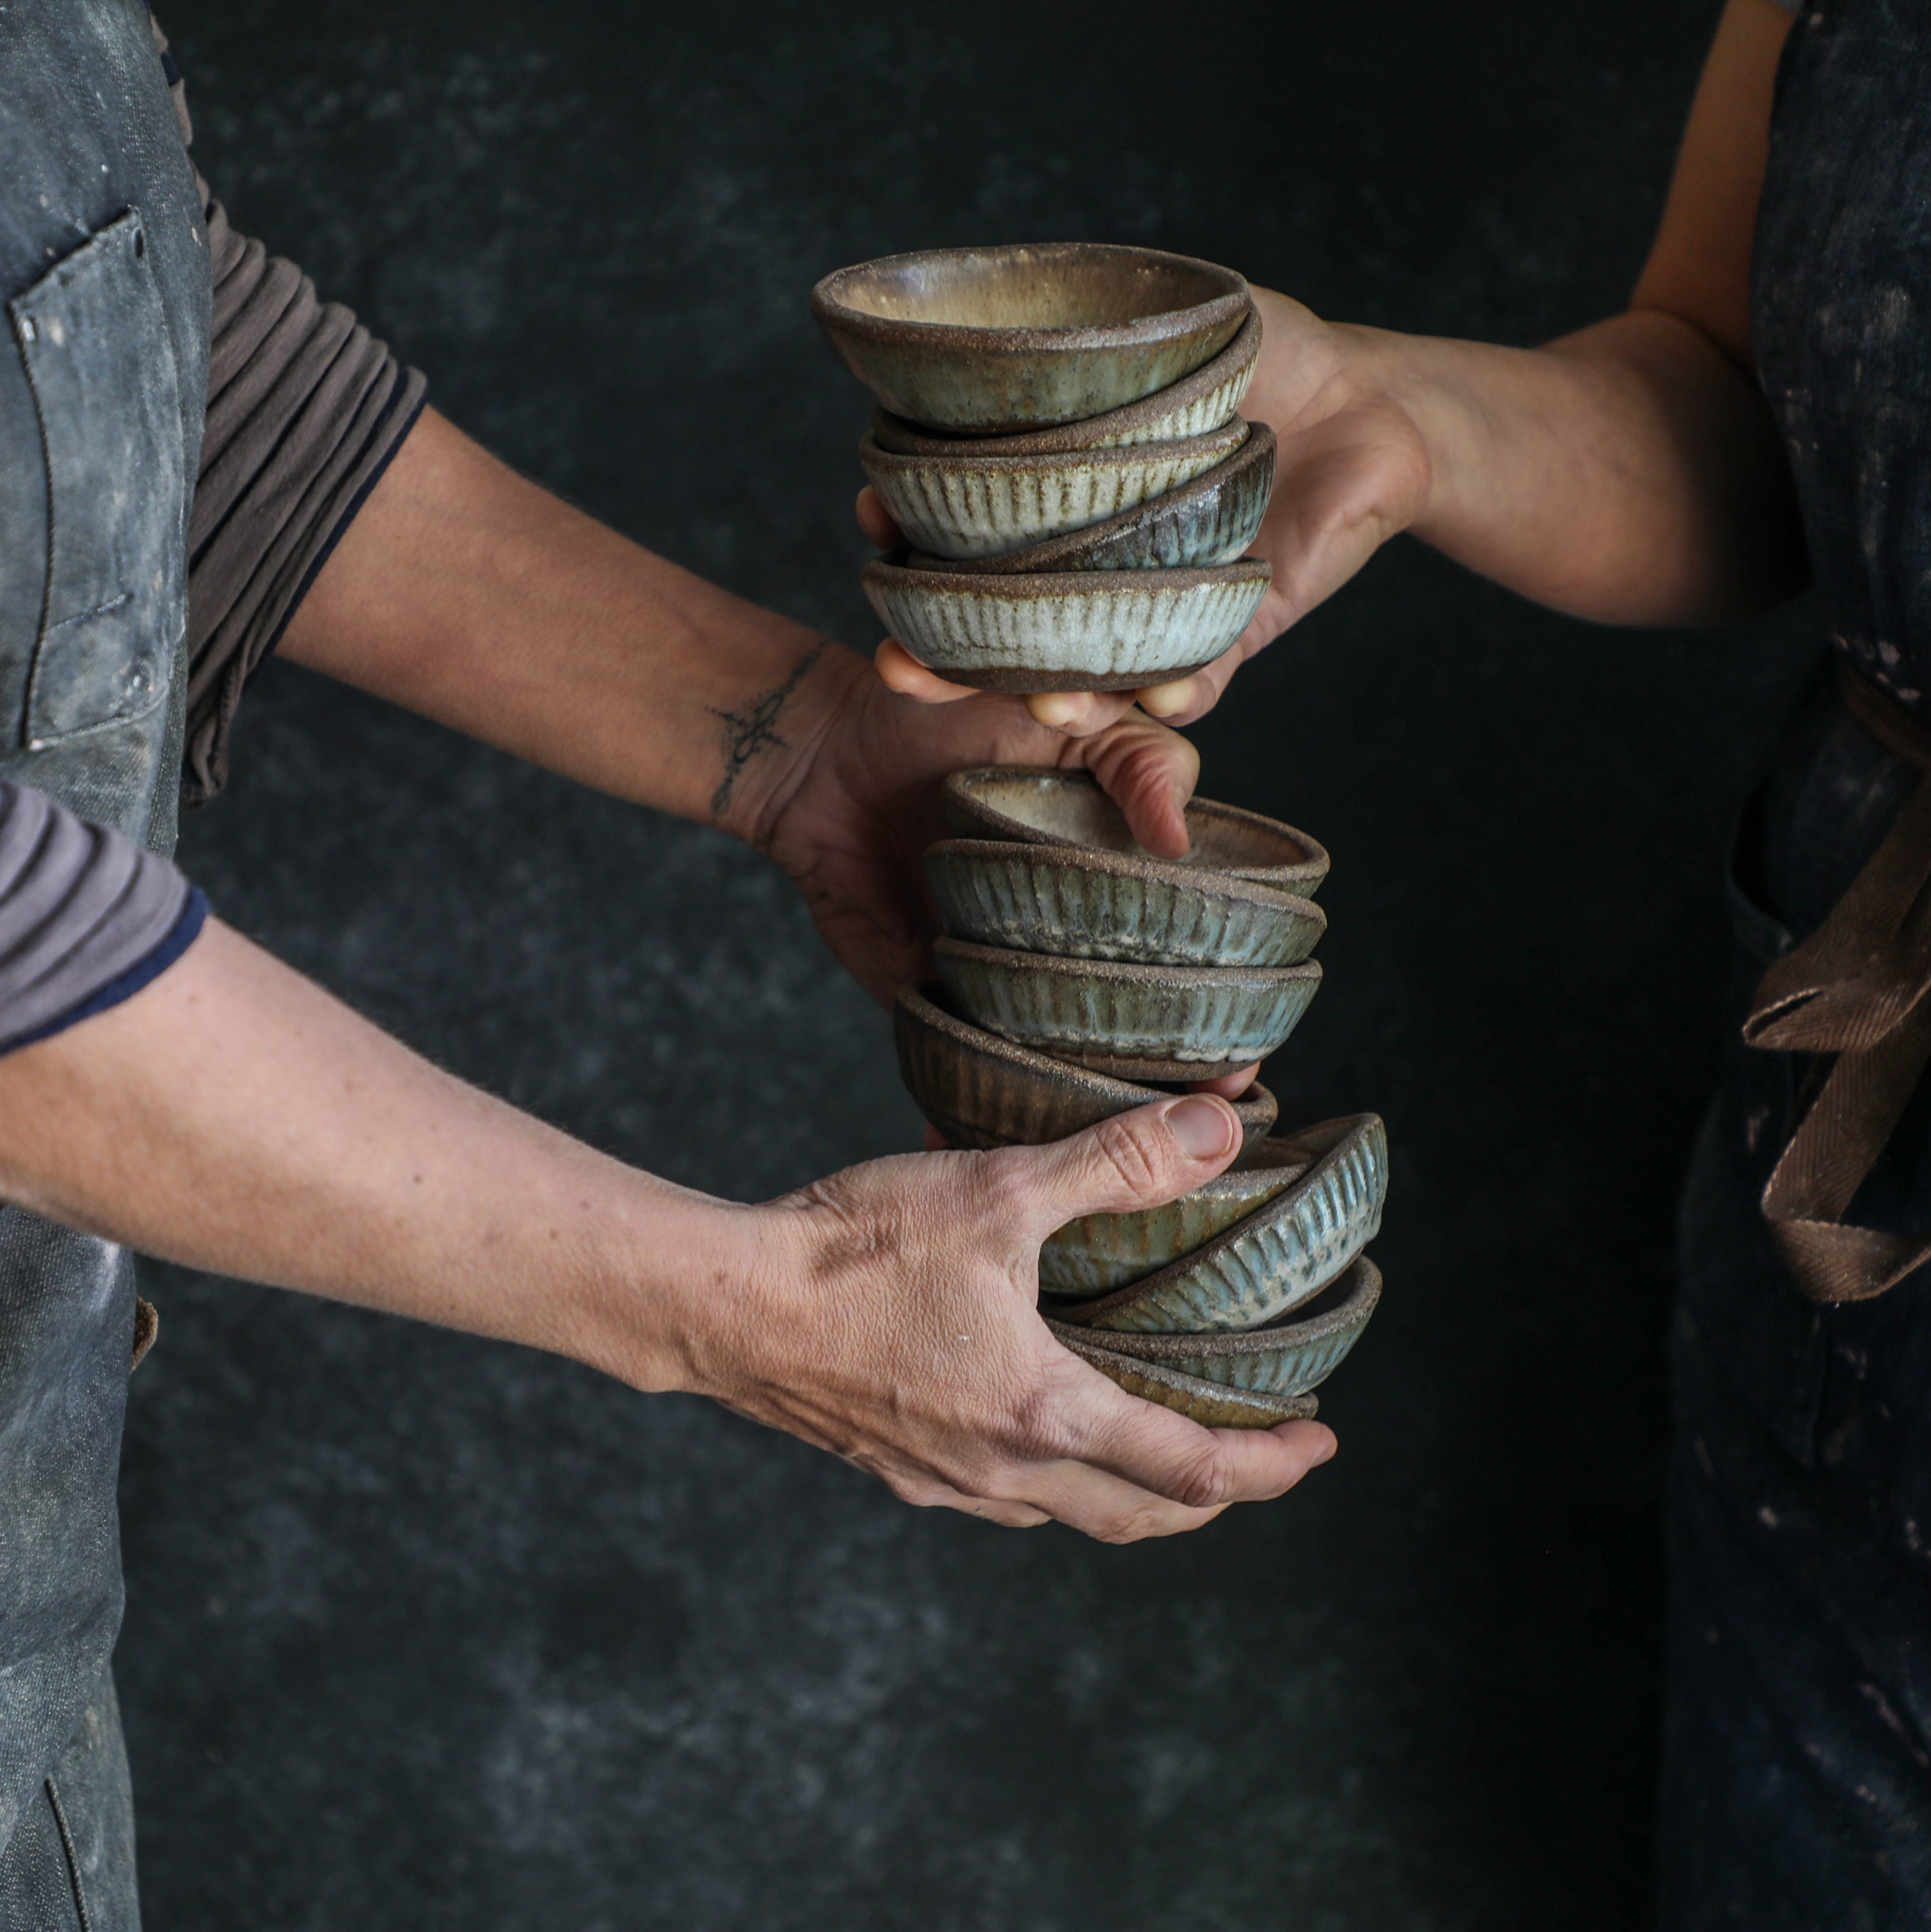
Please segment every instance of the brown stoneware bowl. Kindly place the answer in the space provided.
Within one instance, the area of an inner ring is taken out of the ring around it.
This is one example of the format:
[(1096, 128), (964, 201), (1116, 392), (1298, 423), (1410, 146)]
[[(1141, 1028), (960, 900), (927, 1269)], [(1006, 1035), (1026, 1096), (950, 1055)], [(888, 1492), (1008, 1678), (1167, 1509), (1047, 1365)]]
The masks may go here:
[(1182, 380), (1214, 358), (1234, 340), (1251, 307), (1246, 282), (1234, 271), (1166, 251), (1108, 244), (1072, 243), (925, 250), (896, 255), (835, 272), (813, 289), (811, 313), (851, 371), (892, 413), (929, 428), (982, 434), (1031, 429), (1088, 418), (1139, 400)]
[[(1131, 836), (1124, 814), (1090, 773), (1011, 765), (970, 768), (952, 773), (943, 783), (942, 805), (949, 828), (960, 838), (1033, 843), (1149, 856)], [(1189, 853), (1178, 864), (1261, 883), (1303, 898), (1312, 898), (1330, 870), (1328, 854), (1315, 839), (1291, 826), (1243, 809), (1196, 797), (1186, 806), (1186, 819), (1192, 842)]]
[(1008, 950), (943, 938), (934, 947), (937, 974), (951, 1007), (981, 1027), (1026, 1045), (1126, 1080), (1207, 1080), (1258, 1063), (1284, 1045), (1312, 1001), (1322, 975), (1318, 962), (1280, 968), (1151, 965)]
[(958, 562), (914, 549), (906, 560), (911, 568), (994, 574), (1190, 568), (1231, 562), (1242, 556), (1257, 537), (1272, 493), (1276, 440), (1266, 425), (1254, 425), (1247, 440), (1231, 455), (1186, 482), (1096, 522), (1018, 548)]
[[(948, 1010), (939, 988), (901, 988), (893, 1012), (895, 1039), (904, 1083), (928, 1120), (953, 1145), (970, 1148), (1039, 1144), (1064, 1138), (1119, 1113), (1171, 1096), (1171, 1092), (1118, 1079), (1055, 1059), (970, 1024)], [(1264, 1138), (1277, 1115), (1275, 1097), (1257, 1082), (1233, 1106), (1248, 1145)]]
[[(1094, 1339), (1104, 1348), (1123, 1356), (1218, 1384), (1286, 1398), (1307, 1394), (1324, 1379), (1354, 1346), (1379, 1303), (1382, 1279), (1372, 1262), (1363, 1255), (1323, 1294), (1317, 1304), (1258, 1328), (1237, 1332), (1190, 1334), (1107, 1333)], [(1049, 1324), (1060, 1338), (1092, 1332), (1049, 1319)]]
[(1318, 1400), (1310, 1394), (1288, 1396), (1234, 1387), (1120, 1353), (1086, 1332), (1048, 1323), (1062, 1345), (1129, 1393), (1176, 1410), (1205, 1426), (1219, 1428), (1264, 1428), (1288, 1420), (1312, 1419), (1318, 1414)]
[(1327, 917), (1314, 901), (1249, 880), (1191, 866), (1119, 853), (1013, 841), (951, 839), (928, 847), (923, 860), (926, 880), (947, 935), (996, 946), (1063, 956), (1174, 965), (1288, 966), (1307, 959), (1326, 929)]
[[(1048, 429), (973, 440), (973, 447), (981, 454), (1037, 457), (1082, 450), (1182, 440), (1208, 433), (1229, 421), (1239, 409), (1252, 379), (1262, 339), (1258, 314), (1250, 310), (1236, 337), (1217, 356), (1182, 380), (1141, 400), (1094, 417)], [(958, 448), (959, 438), (928, 432), (882, 408), (874, 410), (871, 437), (880, 449), (905, 455), (940, 456)]]

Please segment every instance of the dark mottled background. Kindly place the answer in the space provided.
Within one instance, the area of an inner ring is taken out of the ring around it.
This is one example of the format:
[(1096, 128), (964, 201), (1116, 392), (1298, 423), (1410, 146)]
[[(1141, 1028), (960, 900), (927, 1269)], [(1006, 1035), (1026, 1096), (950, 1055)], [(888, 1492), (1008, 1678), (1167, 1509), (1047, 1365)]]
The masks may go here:
[[(1123, 1551), (904, 1510), (851, 1470), (688, 1400), (644, 1400), (559, 1361), (172, 1270), (150, 1273), (164, 1339), (134, 1384), (125, 1488), (130, 1606), (121, 1653), (150, 1928), (688, 1928), (1417, 1932), (1644, 1924), (1660, 1591), (1657, 1501), (1673, 1191), (1716, 1058), (1724, 830), (1809, 645), (1801, 620), (1720, 638), (1609, 634), (1543, 615), (1405, 544), (1266, 657), (1200, 730), (1209, 792), (1305, 824), (1334, 851), (1327, 990), (1271, 1078), (1291, 1120), (1378, 1108), (1395, 1148), (1383, 1314), (1323, 1400), (1343, 1452), (1303, 1493), (1178, 1542)], [(299, 260), (428, 372), (439, 406), (513, 462), (673, 557), (867, 645), (850, 505), (865, 404), (808, 323), (805, 292), (829, 267), (916, 244), (1072, 236), (1153, 242), (1228, 261), (1339, 316), (1528, 342), (1615, 304), (1640, 260), (1714, 4), (1551, 7), (1543, 0), (1108, 7), (474, 0), (179, 0), (165, 14), (190, 82), (201, 162), (243, 227)], [(270, 667), (242, 714), (232, 795), (189, 826), (184, 855), (227, 916), (439, 1060), (619, 1155), (709, 1190), (754, 1198), (914, 1139), (881, 1016), (837, 975), (775, 874), (716, 835), (603, 801), (288, 668)]]

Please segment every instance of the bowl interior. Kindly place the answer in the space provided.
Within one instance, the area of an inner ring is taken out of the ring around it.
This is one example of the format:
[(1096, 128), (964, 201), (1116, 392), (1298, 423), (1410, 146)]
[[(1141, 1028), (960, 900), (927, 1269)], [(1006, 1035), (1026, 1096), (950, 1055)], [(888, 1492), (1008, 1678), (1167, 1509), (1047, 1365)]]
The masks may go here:
[(864, 264), (832, 279), (827, 294), (843, 307), (882, 320), (968, 328), (1012, 329), (1108, 328), (1199, 306), (1237, 292), (1243, 285), (1231, 272), (1154, 253), (1073, 244), (918, 252)]
[[(945, 782), (944, 800), (949, 818), (961, 836), (1028, 839), (1147, 857), (1130, 832), (1123, 813), (1090, 774), (1017, 766), (981, 768), (953, 773)], [(1310, 875), (1292, 890), (1309, 896), (1327, 872), (1327, 854), (1317, 842), (1290, 826), (1238, 809), (1196, 798), (1186, 808), (1191, 849), (1180, 864), (1250, 875), (1288, 869)]]

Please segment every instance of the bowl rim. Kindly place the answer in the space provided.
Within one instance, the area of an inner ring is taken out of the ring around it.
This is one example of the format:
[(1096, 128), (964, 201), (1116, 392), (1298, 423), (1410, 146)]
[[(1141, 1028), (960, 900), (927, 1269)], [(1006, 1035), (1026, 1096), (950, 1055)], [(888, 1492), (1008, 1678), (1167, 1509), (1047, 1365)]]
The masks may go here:
[[(990, 777), (1042, 778), (1066, 788), (1105, 791), (1091, 772), (1042, 766), (991, 764), (957, 769), (941, 781), (941, 802), (952, 804), (980, 823), (996, 827), (1011, 841), (1087, 854), (1107, 851), (1062, 833), (1044, 830), (990, 806), (973, 793), (973, 782)], [(1310, 881), (1306, 891), (1297, 896), (1310, 898), (1329, 874), (1331, 862), (1325, 846), (1297, 827), (1255, 812), (1195, 795), (1184, 808), (1186, 816), (1237, 824), (1295, 844), (1307, 855), (1303, 860), (1279, 866), (1186, 866), (1186, 869), (1200, 875), (1250, 880), (1293, 890), (1284, 880), (1293, 876)], [(1137, 573), (1088, 573), (1095, 576), (1126, 575)]]
[(1220, 426), (1195, 436), (1117, 446), (1076, 449), (1060, 454), (1039, 456), (981, 454), (967, 447), (937, 456), (902, 455), (881, 448), (868, 432), (859, 445), (859, 460), (870, 476), (875, 470), (894, 476), (924, 470), (991, 477), (1086, 469), (1122, 470), (1180, 460), (1224, 446), (1225, 452), (1205, 475), (1240, 454), (1252, 439), (1253, 426), (1237, 415)]
[(1055, 1330), (1069, 1329), (1083, 1335), (1102, 1334), (1108, 1339), (1099, 1345), (1114, 1352), (1171, 1366), (1188, 1358), (1264, 1355), (1317, 1343), (1351, 1326), (1366, 1324), (1382, 1297), (1383, 1278), (1377, 1265), (1364, 1251), (1317, 1293), (1325, 1296), (1343, 1291), (1333, 1306), (1311, 1316), (1301, 1314), (1303, 1302), (1271, 1322), (1248, 1330), (1197, 1331), (1095, 1330), (1050, 1315), (1045, 1318)]
[(1311, 958), (1287, 966), (1162, 965), (995, 946), (943, 934), (934, 942), (934, 956), (961, 957), (984, 965), (1068, 980), (1096, 979), (1124, 985), (1158, 988), (1174, 986), (1208, 988), (1246, 984), (1261, 990), (1312, 981), (1318, 985), (1324, 975), (1320, 962)]
[[(1073, 559), (1160, 520), (1240, 479), (1242, 472), (1264, 463), (1271, 473), (1277, 452), (1274, 432), (1265, 424), (1249, 424), (1250, 434), (1221, 462), (1172, 488), (1099, 522), (992, 556), (967, 560), (946, 560), (916, 550), (907, 552), (907, 567), (922, 572), (995, 576), (1064, 571)], [(1159, 449), (1171, 446), (1155, 443), (1132, 446), (1143, 449)], [(1138, 568), (1171, 567), (1138, 565)]]
[(1177, 1410), (1194, 1402), (1209, 1402), (1222, 1413), (1244, 1414), (1253, 1426), (1273, 1426), (1287, 1420), (1315, 1419), (1318, 1412), (1318, 1400), (1311, 1391), (1292, 1396), (1215, 1382), (1161, 1363), (1126, 1354), (1095, 1340), (1091, 1331), (1063, 1328), (1047, 1318), (1048, 1330), (1067, 1351), (1104, 1374), (1099, 1358), (1139, 1379), (1171, 1392), (1182, 1400), (1168, 1402), (1130, 1388), (1123, 1391)]
[(1182, 593), (1271, 581), (1271, 567), (1265, 560), (1243, 558), (1226, 564), (1159, 568), (980, 574), (912, 567), (898, 560), (910, 553), (902, 550), (873, 557), (861, 572), (861, 584), (876, 586), (882, 593), (912, 591), (929, 596), (969, 595), (984, 599), (1023, 600), (1056, 597), (1088, 598), (1127, 591), (1159, 589)]
[[(1036, 456), (1072, 453), (1092, 448), (1178, 409), (1187, 407), (1256, 364), (1262, 339), (1262, 324), (1258, 309), (1250, 305), (1249, 314), (1228, 345), (1193, 373), (1138, 400), (1093, 416), (1045, 428), (985, 436), (964, 431), (946, 434), (924, 428), (877, 404), (874, 405), (870, 436), (886, 454), (944, 457), (969, 446), (982, 455)], [(877, 430), (883, 424), (892, 442), (880, 441)]]
[(937, 841), (926, 848), (923, 860), (956, 859), (990, 862), (1053, 864), (1241, 900), (1291, 916), (1315, 920), (1324, 933), (1328, 924), (1327, 913), (1315, 899), (1268, 881), (1210, 868), (1080, 844), (1050, 845), (1038, 841), (1000, 840), (961, 836)]
[[(1174, 1083), (1180, 1090), (1169, 1091), (1158, 1085), (1123, 1079), (1039, 1051), (985, 1029), (953, 1012), (943, 1003), (943, 988), (930, 979), (907, 982), (895, 996), (895, 1019), (901, 1012), (906, 1022), (949, 1038), (955, 1047), (1007, 1062), (1025, 1073), (1081, 1088), (1098, 1099), (1121, 1102), (1112, 1111), (1121, 1112), (1156, 1102), (1183, 1097), (1186, 1082)], [(1278, 1103), (1270, 1090), (1257, 1079), (1239, 1098), (1228, 1102), (1242, 1121), (1243, 1151), (1267, 1138), (1278, 1118)]]
[[(835, 269), (816, 282), (808, 298), (809, 311), (821, 326), (880, 344), (942, 346), (947, 351), (1018, 355), (1137, 348), (1210, 331), (1253, 306), (1249, 284), (1240, 272), (1201, 258), (1129, 244), (1062, 242), (1034, 243), (1018, 242), (904, 250)], [(1161, 310), (1121, 323), (1000, 326), (882, 316), (850, 306), (840, 293), (860, 277), (901, 265), (962, 257), (1008, 258), (1019, 256), (1108, 256), (1144, 265), (1201, 272), (1222, 286), (1221, 293), (1183, 308)]]
[[(1379, 1130), (1385, 1142), (1385, 1124), (1377, 1114), (1364, 1113), (1339, 1117), (1271, 1138), (1302, 1144), (1315, 1142), (1318, 1150), (1303, 1174), (1275, 1196), (1195, 1250), (1121, 1288), (1090, 1299), (1067, 1300), (1054, 1310), (1057, 1318), (1080, 1328), (1093, 1328), (1096, 1319), (1173, 1287), (1187, 1273), (1214, 1260), (1251, 1232), (1266, 1217), (1287, 1214), (1298, 1199), (1315, 1187), (1357, 1137)], [(1283, 1318), (1344, 1276), (1345, 1270), (1303, 1297), (1283, 1313)], [(1161, 1332), (1107, 1329), (1094, 1329), (1102, 1334)], [(1256, 1330), (1202, 1331), (1246, 1333)]]

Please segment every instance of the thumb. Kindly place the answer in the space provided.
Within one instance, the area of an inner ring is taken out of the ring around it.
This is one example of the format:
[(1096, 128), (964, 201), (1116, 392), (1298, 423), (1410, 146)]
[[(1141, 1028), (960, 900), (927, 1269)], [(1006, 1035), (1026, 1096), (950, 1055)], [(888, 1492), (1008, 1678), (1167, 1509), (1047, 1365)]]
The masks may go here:
[(1227, 1166), (1242, 1144), (1242, 1129), (1232, 1107), (1217, 1095), (1194, 1094), (1150, 1105), (1109, 1118), (1066, 1140), (1041, 1148), (1005, 1150), (997, 1158), (1015, 1167), (1023, 1203), (1020, 1216), (1030, 1238), (1042, 1239), (1069, 1220), (1094, 1212), (1120, 1212), (1166, 1203), (1212, 1178)]

